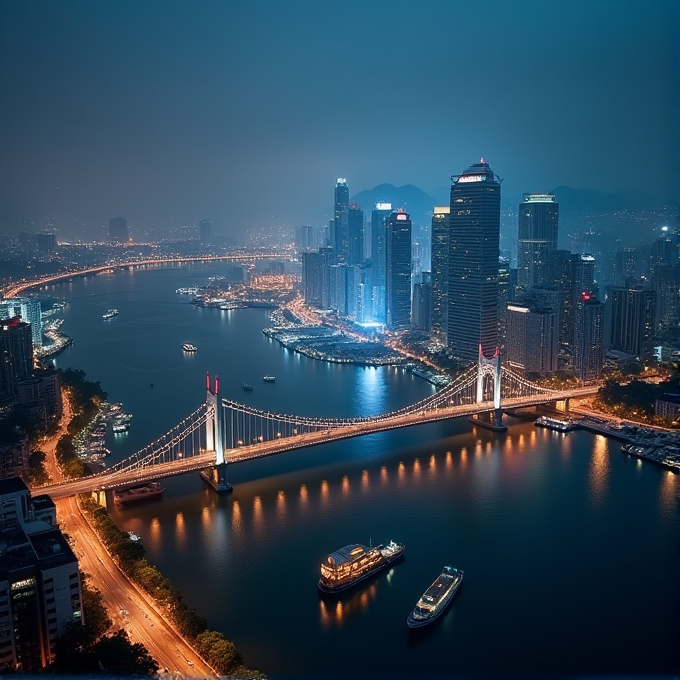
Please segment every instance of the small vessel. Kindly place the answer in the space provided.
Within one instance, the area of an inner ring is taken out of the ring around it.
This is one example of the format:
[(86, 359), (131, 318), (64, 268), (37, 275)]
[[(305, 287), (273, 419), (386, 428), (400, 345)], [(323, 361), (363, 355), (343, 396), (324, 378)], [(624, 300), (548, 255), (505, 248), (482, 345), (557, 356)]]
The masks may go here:
[(110, 309), (104, 314), (102, 316), (103, 319), (109, 319), (119, 314), (119, 310), (114, 308), (113, 308), (111, 309)]
[(320, 567), (321, 575), (318, 585), (319, 590), (326, 593), (337, 593), (353, 586), (391, 563), (403, 554), (405, 546), (393, 541), (386, 545), (380, 545), (376, 547), (369, 547), (359, 544), (351, 544), (331, 553)]
[(434, 621), (443, 613), (462, 583), (464, 571), (447, 565), (443, 569), (441, 573), (420, 598), (407, 619), (407, 625), (411, 628), (416, 628), (424, 626)]
[(263, 376), (263, 381), (266, 382), (271, 382), (271, 383), (275, 382), (276, 378), (275, 376), (268, 375), (264, 375), (266, 376)]
[(580, 422), (567, 417), (568, 418), (561, 418), (543, 415), (533, 423), (537, 426), (542, 427), (565, 433), (577, 428)]
[(114, 433), (123, 433), (128, 431), (130, 427), (129, 421), (125, 421), (121, 422), (113, 422), (112, 429)]
[(244, 382), (242, 386), (245, 391), (251, 391), (253, 390), (253, 386), (249, 384), (245, 383)]
[(192, 353), (197, 351), (197, 346), (194, 345), (190, 343), (185, 343), (181, 346), (185, 352)]
[(124, 490), (114, 491), (114, 504), (117, 506), (123, 506), (129, 504), (162, 498), (163, 490), (158, 482), (151, 482), (145, 484), (137, 485)]

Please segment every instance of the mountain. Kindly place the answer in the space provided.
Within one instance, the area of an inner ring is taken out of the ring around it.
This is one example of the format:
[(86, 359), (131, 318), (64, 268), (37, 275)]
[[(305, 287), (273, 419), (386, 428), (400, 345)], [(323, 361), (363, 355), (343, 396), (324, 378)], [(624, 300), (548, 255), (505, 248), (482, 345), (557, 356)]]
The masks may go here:
[(555, 194), (561, 213), (572, 212), (612, 212), (622, 210), (639, 210), (652, 207), (658, 207), (659, 202), (649, 195), (640, 192), (632, 191), (609, 193), (585, 189), (575, 189), (565, 186), (560, 186), (549, 192)]
[(351, 202), (363, 208), (365, 217), (370, 220), (370, 214), (376, 203), (391, 203), (394, 210), (402, 208), (411, 215), (412, 222), (429, 224), (434, 206), (439, 205), (434, 198), (414, 185), (407, 185), (399, 187), (389, 184), (382, 184), (370, 190), (362, 191), (352, 197)]

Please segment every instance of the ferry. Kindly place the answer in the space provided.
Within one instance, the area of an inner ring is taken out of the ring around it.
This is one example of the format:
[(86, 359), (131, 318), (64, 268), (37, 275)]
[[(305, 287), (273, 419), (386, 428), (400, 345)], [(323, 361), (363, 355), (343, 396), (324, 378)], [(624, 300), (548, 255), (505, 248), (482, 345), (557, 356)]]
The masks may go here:
[(182, 347), (185, 352), (192, 353), (197, 351), (197, 346), (194, 345), (190, 343), (183, 343)]
[(403, 554), (405, 546), (390, 540), (390, 544), (370, 547), (360, 544), (350, 544), (330, 554), (320, 567), (321, 575), (318, 585), (319, 590), (325, 593), (336, 593), (348, 589), (393, 562)]
[(447, 565), (443, 569), (441, 573), (420, 598), (407, 619), (408, 628), (416, 628), (424, 626), (434, 621), (443, 613), (461, 585), (463, 578), (464, 571)]
[(145, 484), (137, 485), (124, 490), (114, 491), (114, 505), (121, 506), (144, 501), (162, 498), (163, 490), (158, 482), (152, 482)]
[(276, 378), (275, 376), (268, 375), (264, 375), (266, 376), (263, 376), (263, 381), (266, 382), (271, 382), (271, 383), (275, 382)]
[(243, 383), (242, 388), (246, 391), (251, 391), (253, 390), (253, 386), (246, 383)]
[(579, 424), (578, 422), (570, 418), (561, 418), (553, 416), (549, 416), (543, 415), (533, 423), (537, 426), (542, 427), (565, 433), (566, 433), (577, 428)]
[(123, 433), (128, 431), (130, 427), (129, 421), (123, 421), (119, 422), (113, 422), (112, 429), (114, 433)]
[(109, 319), (119, 314), (119, 310), (114, 308), (113, 308), (111, 309), (110, 309), (104, 314), (102, 316), (103, 319)]

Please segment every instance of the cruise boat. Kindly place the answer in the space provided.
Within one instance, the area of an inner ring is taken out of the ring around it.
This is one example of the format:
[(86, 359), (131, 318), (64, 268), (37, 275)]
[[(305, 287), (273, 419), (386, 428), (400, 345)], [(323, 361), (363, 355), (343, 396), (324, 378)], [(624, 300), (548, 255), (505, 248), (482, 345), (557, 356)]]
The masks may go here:
[(565, 433), (577, 428), (579, 423), (568, 417), (564, 418), (543, 415), (535, 421), (535, 426), (543, 427)]
[(103, 319), (109, 319), (119, 314), (119, 310), (114, 308), (113, 308), (111, 309), (110, 309), (104, 314), (102, 316)]
[(267, 375), (263, 376), (263, 381), (266, 382), (275, 382), (276, 378), (274, 377), (276, 376)]
[(461, 585), (464, 571), (450, 566), (445, 566), (440, 574), (420, 598), (407, 619), (407, 625), (411, 628), (416, 628), (424, 626), (434, 621), (443, 613)]
[(190, 343), (183, 343), (182, 347), (185, 352), (192, 353), (197, 351), (197, 346), (194, 345)]
[(152, 482), (145, 484), (137, 485), (124, 490), (114, 491), (114, 503), (117, 507), (135, 503), (162, 498), (163, 490), (158, 482)]
[(321, 575), (318, 585), (319, 590), (325, 593), (336, 593), (348, 589), (391, 563), (403, 554), (405, 546), (392, 541), (388, 544), (371, 547), (359, 544), (351, 544), (331, 553), (320, 567)]

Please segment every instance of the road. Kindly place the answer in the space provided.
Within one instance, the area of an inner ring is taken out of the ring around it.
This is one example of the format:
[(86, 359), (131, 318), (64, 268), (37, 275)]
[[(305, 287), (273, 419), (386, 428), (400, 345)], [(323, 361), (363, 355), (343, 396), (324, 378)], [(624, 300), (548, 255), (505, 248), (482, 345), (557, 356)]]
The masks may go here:
[[(91, 575), (91, 585), (101, 592), (104, 604), (113, 623), (111, 631), (125, 629), (133, 643), (141, 642), (160, 666), (161, 677), (204, 678), (213, 678), (217, 677), (184, 639), (175, 632), (171, 625), (158, 615), (150, 598), (133, 585), (108, 554), (77, 505), (76, 497), (55, 500), (59, 527), (68, 535), (79, 562), (80, 569)], [(55, 452), (58, 440), (66, 431), (72, 416), (72, 408), (66, 392), (62, 390), (63, 404), (63, 414), (56, 432), (40, 444), (46, 455), (45, 466), (53, 482), (63, 481), (64, 477), (57, 464)]]
[[(64, 498), (56, 501), (59, 526), (70, 538), (82, 570), (90, 574), (92, 585), (102, 592), (104, 604), (113, 623), (112, 630), (126, 629), (131, 641), (143, 643), (162, 671), (167, 668), (170, 674), (178, 675), (184, 678), (217, 678), (215, 674), (184, 639), (156, 611), (150, 598), (132, 584), (101, 545), (95, 533), (80, 510), (76, 498)], [(161, 676), (167, 675), (160, 671)]]

